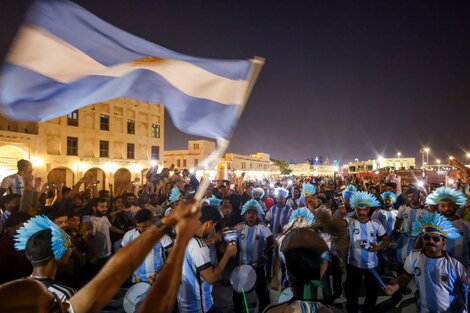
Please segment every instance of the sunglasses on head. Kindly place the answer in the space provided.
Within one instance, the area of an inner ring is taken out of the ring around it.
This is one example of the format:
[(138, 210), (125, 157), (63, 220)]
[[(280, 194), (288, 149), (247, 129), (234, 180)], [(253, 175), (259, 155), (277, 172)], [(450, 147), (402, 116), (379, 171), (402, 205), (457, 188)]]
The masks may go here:
[(422, 236), (423, 240), (430, 241), (428, 240), (432, 239), (432, 241), (437, 242), (441, 241), (441, 237), (436, 235), (437, 236), (433, 236), (427, 235), (426, 234)]

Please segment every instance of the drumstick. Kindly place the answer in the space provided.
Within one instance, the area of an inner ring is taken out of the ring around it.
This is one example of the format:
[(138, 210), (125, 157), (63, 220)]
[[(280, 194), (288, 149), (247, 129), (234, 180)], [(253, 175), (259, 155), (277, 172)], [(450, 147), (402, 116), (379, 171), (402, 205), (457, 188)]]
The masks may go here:
[(245, 292), (243, 286), (242, 288), (242, 293), (244, 301), (246, 312), (247, 313), (249, 313), (249, 310), (247, 301)]
[(375, 269), (369, 269), (369, 270), (372, 274), (377, 280), (384, 290), (387, 287), (379, 275), (376, 271)]

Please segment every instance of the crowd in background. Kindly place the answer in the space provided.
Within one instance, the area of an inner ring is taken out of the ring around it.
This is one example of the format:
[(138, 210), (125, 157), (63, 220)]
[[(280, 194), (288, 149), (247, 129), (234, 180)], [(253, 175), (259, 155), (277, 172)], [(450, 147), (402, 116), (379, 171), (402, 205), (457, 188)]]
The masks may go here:
[[(323, 260), (328, 265), (322, 270), (320, 299), (333, 309), (338, 298), (346, 295), (348, 312), (357, 312), (361, 277), (366, 280), (366, 301), (363, 312), (373, 311), (379, 290), (376, 279), (362, 269), (376, 268), (380, 275), (398, 278), (403, 271), (403, 267), (415, 244), (411, 231), (412, 222), (425, 212), (439, 211), (439, 207), (426, 204), (426, 199), (432, 191), (420, 186), (410, 185), (402, 186), (400, 178), (392, 168), (383, 181), (373, 177), (358, 178), (354, 175), (331, 177), (287, 177), (248, 181), (243, 174), (230, 180), (219, 180), (211, 182), (205, 193), (202, 206), (214, 208), (215, 213), (206, 208), (200, 220), (206, 228), (195, 230), (196, 235), (189, 241), (185, 259), (190, 255), (192, 264), (183, 264), (183, 277), (175, 308), (182, 312), (243, 312), (245, 308), (242, 295), (234, 290), (233, 298), (220, 300), (216, 293), (227, 289), (229, 278), (233, 270), (242, 264), (251, 265), (257, 278), (256, 291), (259, 312), (278, 301), (269, 294), (269, 289), (281, 291), (287, 288), (285, 263), (279, 261), (278, 242), (295, 211), (305, 209), (321, 224), (323, 214), (330, 219), (324, 222), (325, 227), (333, 220), (343, 220), (343, 232), (350, 242), (342, 246), (334, 240), (323, 238), (328, 245), (329, 256)], [(4, 179), (0, 186), (1, 203), (0, 228), (0, 284), (26, 277), (35, 277), (63, 300), (69, 299), (95, 277), (114, 254), (140, 236), (152, 225), (161, 225), (160, 221), (166, 216), (172, 216), (179, 202), (193, 198), (200, 181), (186, 169), (180, 171), (176, 168), (150, 169), (142, 186), (131, 183), (118, 194), (113, 194), (113, 185), (107, 190), (98, 190), (96, 176), (81, 177), (74, 186), (65, 186), (61, 183), (51, 183), (34, 176), (33, 164), (21, 159), (18, 163), (18, 172)], [(41, 252), (32, 248), (21, 251), (15, 249), (15, 234), (31, 217), (44, 215), (70, 236), (72, 250), (66, 262), (59, 263), (51, 277), (37, 275), (37, 267), (41, 265)], [(172, 251), (178, 232), (173, 228), (165, 234), (122, 286), (127, 288), (141, 282), (151, 285), (156, 279)], [(355, 241), (361, 241), (350, 225), (362, 220), (362, 224), (372, 220), (377, 223), (371, 226), (376, 237), (366, 249), (368, 253), (377, 254), (377, 264), (361, 266), (355, 254)], [(459, 219), (464, 239), (463, 255), (458, 256), (468, 263), (468, 250), (470, 207), (468, 201), (443, 214), (452, 221)], [(361, 207), (350, 204), (352, 194), (362, 191), (372, 196), (379, 202), (374, 206), (369, 205), (366, 211), (360, 212)], [(202, 304), (202, 308), (195, 307), (184, 289), (198, 288), (200, 294), (194, 299)], [(464, 192), (468, 190), (468, 178), (464, 172), (456, 188)], [(230, 230), (236, 230), (237, 236), (235, 247), (223, 236)], [(195, 256), (191, 255), (192, 245), (207, 248)], [(187, 280), (193, 270), (198, 286)], [(403, 294), (399, 292), (394, 295), (394, 304), (399, 303)]]

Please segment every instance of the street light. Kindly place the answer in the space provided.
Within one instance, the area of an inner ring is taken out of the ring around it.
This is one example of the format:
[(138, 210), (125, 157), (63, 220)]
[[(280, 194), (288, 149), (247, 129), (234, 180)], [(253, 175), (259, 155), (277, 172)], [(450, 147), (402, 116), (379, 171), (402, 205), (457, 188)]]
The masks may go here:
[(401, 152), (397, 152), (397, 158), (400, 158), (401, 156)]
[(470, 153), (467, 153), (466, 156), (468, 158), (470, 158)]
[(426, 147), (425, 149), (424, 147), (424, 151), (426, 152), (426, 164), (429, 164), (429, 154), (430, 148)]

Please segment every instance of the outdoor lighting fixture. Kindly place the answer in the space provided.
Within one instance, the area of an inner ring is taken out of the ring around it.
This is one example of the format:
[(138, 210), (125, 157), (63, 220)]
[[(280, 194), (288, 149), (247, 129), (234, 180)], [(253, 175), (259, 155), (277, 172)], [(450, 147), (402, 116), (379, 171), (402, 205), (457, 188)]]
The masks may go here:
[(400, 158), (401, 156), (401, 152), (397, 152), (397, 157)]
[(454, 158), (455, 157), (451, 156), (450, 155), (449, 160), (453, 160)]
[(195, 170), (192, 168), (190, 168), (189, 171), (190, 174), (194, 174)]
[(288, 181), (288, 184), (289, 186), (293, 184), (293, 182), (290, 178)]
[(36, 167), (42, 166), (44, 163), (42, 159), (43, 158), (37, 157), (31, 157), (30, 160), (33, 166)]
[(424, 182), (420, 180), (418, 181), (417, 182), (418, 187), (422, 187), (421, 188), (424, 186)]
[(441, 162), (440, 158), (439, 160), (438, 158), (436, 161), (437, 164), (440, 164)]
[(152, 159), (150, 162), (150, 165), (153, 167), (157, 166), (157, 161)]
[(317, 177), (319, 174), (318, 170), (314, 170), (313, 172), (313, 176)]
[(467, 153), (466, 156), (468, 158), (470, 158), (470, 153)]

